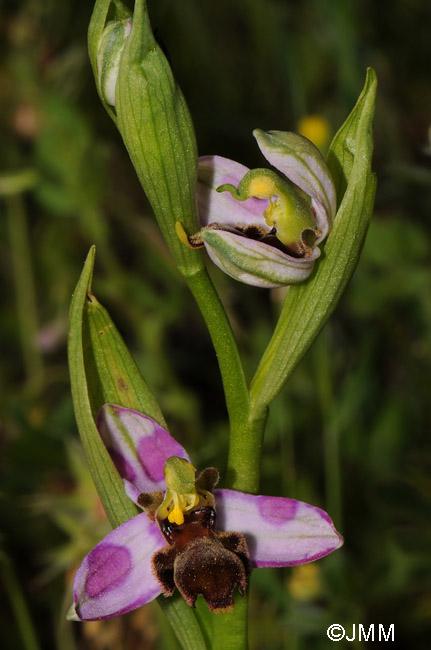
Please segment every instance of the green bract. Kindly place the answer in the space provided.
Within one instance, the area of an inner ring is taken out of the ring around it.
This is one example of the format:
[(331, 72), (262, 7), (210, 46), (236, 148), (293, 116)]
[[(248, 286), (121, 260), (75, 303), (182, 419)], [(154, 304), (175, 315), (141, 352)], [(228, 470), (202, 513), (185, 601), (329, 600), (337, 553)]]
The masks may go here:
[(306, 285), (297, 286), (290, 289), (274, 333), (258, 368), (250, 389), (251, 409), (258, 416), (276, 396), (334, 310), (357, 265), (373, 209), (376, 186), (376, 177), (372, 170), (373, 140), (372, 129), (377, 87), (377, 79), (374, 70), (369, 68), (365, 85), (355, 107), (334, 138), (328, 153), (327, 162), (336, 186), (338, 200), (337, 215), (325, 246), (324, 257), (320, 262), (316, 272)]

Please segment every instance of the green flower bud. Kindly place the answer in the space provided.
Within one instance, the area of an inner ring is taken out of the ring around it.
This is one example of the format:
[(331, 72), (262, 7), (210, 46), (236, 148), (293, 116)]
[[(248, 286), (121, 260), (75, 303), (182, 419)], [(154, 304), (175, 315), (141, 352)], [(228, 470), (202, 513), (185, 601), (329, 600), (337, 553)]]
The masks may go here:
[(89, 51), (100, 95), (108, 112), (118, 127), (142, 186), (150, 202), (162, 232), (181, 272), (189, 276), (204, 268), (201, 256), (183, 246), (176, 235), (175, 223), (180, 220), (188, 231), (195, 232), (198, 226), (195, 192), (197, 173), (197, 149), (192, 121), (184, 98), (173, 76), (169, 63), (154, 37), (149, 20), (146, 0), (136, 0), (132, 19), (128, 8), (119, 0), (97, 0), (89, 28)]

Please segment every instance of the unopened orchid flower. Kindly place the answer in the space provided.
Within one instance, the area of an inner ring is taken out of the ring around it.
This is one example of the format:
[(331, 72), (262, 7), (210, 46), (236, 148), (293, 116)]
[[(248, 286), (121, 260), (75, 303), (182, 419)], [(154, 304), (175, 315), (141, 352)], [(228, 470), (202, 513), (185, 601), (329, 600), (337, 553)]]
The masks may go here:
[(203, 595), (210, 610), (216, 613), (231, 611), (234, 606), (233, 594), (237, 586), (240, 594), (244, 593), (247, 577), (253, 567), (295, 566), (321, 558), (339, 547), (343, 542), (328, 515), (321, 509), (293, 499), (253, 495), (226, 489), (214, 490), (219, 471), (209, 467), (196, 477), (195, 471), (185, 450), (154, 420), (136, 411), (106, 404), (98, 415), (98, 430), (124, 483), (127, 494), (144, 511), (109, 533), (84, 559), (77, 572), (74, 584), (74, 603), (69, 614), (71, 620), (100, 620), (120, 615), (149, 602), (161, 594), (168, 596), (177, 588), (189, 605), (194, 606), (197, 596)]
[(265, 132), (257, 128), (253, 133), (264, 156), (279, 172), (268, 169), (249, 169), (241, 164), (219, 156), (200, 157), (197, 190), (198, 209), (202, 228), (198, 233), (187, 236), (181, 224), (177, 223), (177, 234), (184, 243), (193, 247), (204, 246), (213, 262), (230, 276), (247, 284), (268, 288), (303, 282), (312, 272), (314, 263), (320, 254), (319, 245), (330, 231), (336, 210), (336, 195), (333, 181), (328, 168), (320, 152), (309, 140), (295, 133), (276, 131)]

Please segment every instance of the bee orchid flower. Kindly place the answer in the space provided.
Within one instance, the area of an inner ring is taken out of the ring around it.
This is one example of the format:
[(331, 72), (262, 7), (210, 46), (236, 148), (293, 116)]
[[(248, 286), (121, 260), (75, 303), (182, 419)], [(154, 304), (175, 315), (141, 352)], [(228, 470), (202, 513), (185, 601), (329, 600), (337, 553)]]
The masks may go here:
[(209, 467), (196, 477), (195, 470), (185, 450), (153, 419), (136, 411), (112, 405), (105, 405), (98, 416), (98, 430), (124, 483), (126, 493), (143, 511), (108, 534), (84, 559), (77, 572), (74, 583), (74, 603), (68, 615), (69, 620), (101, 620), (121, 615), (149, 602), (161, 594), (169, 597), (177, 587), (188, 604), (194, 606), (197, 596), (202, 594), (212, 612), (230, 612), (234, 606), (233, 595), (236, 587), (241, 595), (245, 590), (247, 577), (253, 567), (295, 566), (319, 559), (341, 546), (342, 540), (325, 511), (308, 504), (287, 498), (252, 495), (227, 489), (214, 489), (218, 479), (218, 470)]
[(204, 246), (213, 262), (230, 276), (247, 284), (267, 288), (277, 287), (301, 282), (308, 278), (320, 253), (319, 245), (329, 233), (336, 213), (336, 197), (334, 183), (328, 168), (318, 149), (306, 137), (290, 132), (273, 131), (265, 132), (257, 128), (253, 134), (265, 158), (277, 171), (269, 169), (249, 169), (241, 164), (219, 156), (204, 156), (199, 159), (197, 191), (198, 210), (202, 228), (198, 233), (187, 236), (181, 224), (176, 223), (177, 235), (187, 245), (193, 247)]

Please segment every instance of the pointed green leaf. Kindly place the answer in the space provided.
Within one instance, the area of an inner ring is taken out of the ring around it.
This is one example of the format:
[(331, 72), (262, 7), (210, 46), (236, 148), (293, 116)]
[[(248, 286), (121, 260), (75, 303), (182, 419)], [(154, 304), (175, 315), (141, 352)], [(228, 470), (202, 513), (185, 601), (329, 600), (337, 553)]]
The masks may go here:
[(123, 484), (101, 439), (97, 430), (92, 409), (92, 402), (94, 407), (95, 397), (92, 385), (88, 382), (84, 353), (84, 347), (88, 347), (88, 342), (84, 341), (83, 325), (84, 315), (90, 289), (95, 255), (94, 246), (90, 251), (78, 284), (74, 292), (70, 311), (68, 352), (72, 394), (76, 419), (84, 450), (94, 482), (109, 519), (113, 527), (117, 526), (137, 514), (137, 509), (126, 495), (124, 489)]
[(206, 643), (200, 626), (196, 619), (196, 614), (194, 609), (187, 605), (180, 594), (176, 593), (171, 597), (167, 598), (160, 596), (157, 601), (163, 610), (169, 621), (183, 650), (207, 650), (208, 647)]
[(339, 205), (333, 228), (325, 245), (323, 257), (318, 263), (312, 277), (302, 285), (290, 288), (273, 336), (263, 356), (252, 384), (250, 393), (255, 417), (262, 411), (278, 393), (334, 310), (357, 264), (373, 209), (376, 180), (371, 168), (373, 147), (372, 126), (375, 104), (377, 82), (375, 72), (369, 68), (364, 88), (352, 112), (335, 137), (328, 155), (328, 165), (335, 181)]

